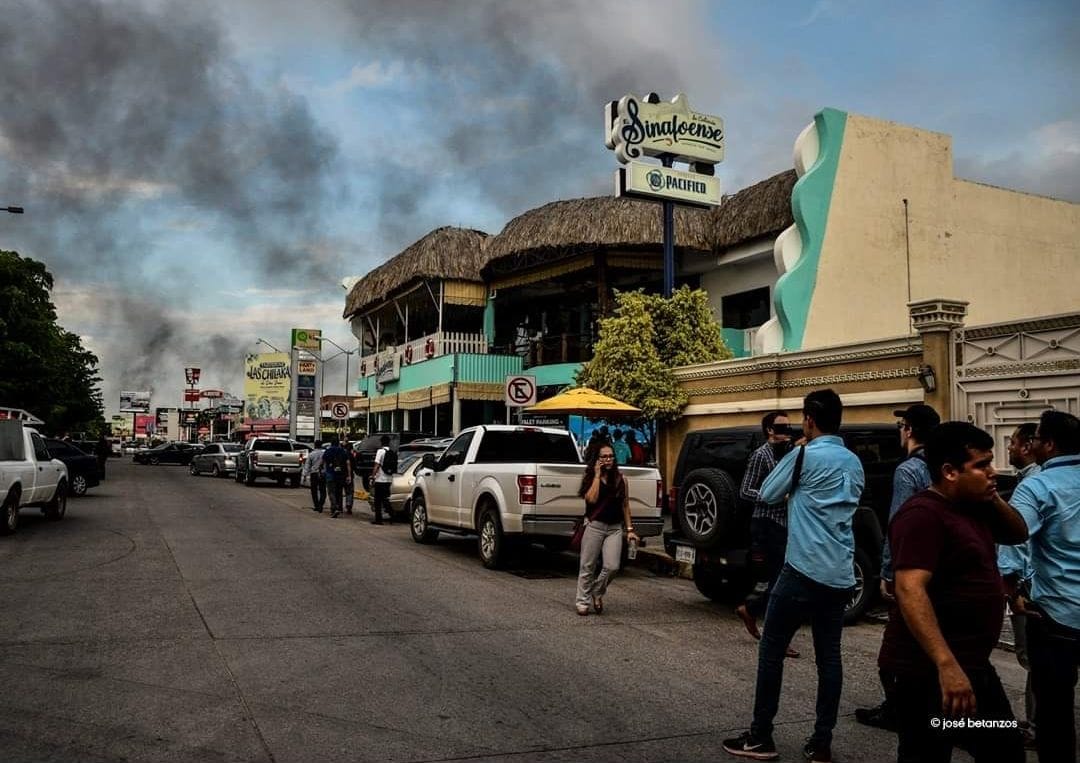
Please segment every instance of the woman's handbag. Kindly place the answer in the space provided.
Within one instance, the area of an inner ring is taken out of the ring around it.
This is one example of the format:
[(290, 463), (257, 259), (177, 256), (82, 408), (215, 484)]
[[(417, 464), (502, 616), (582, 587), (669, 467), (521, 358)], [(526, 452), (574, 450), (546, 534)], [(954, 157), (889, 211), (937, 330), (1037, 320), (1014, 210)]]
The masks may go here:
[(606, 506), (606, 502), (598, 506), (588, 518), (582, 517), (577, 519), (574, 525), (574, 530), (570, 542), (570, 550), (576, 552), (580, 552), (581, 545), (585, 529), (590, 522), (595, 520)]

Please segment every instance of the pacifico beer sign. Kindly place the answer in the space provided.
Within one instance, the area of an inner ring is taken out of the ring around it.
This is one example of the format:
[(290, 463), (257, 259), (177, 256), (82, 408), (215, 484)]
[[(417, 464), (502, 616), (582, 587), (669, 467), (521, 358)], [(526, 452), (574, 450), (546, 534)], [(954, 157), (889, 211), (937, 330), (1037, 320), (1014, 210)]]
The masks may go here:
[(677, 170), (643, 162), (630, 162), (626, 168), (617, 168), (616, 183), (616, 196), (625, 196), (673, 201), (681, 204), (702, 207), (711, 207), (721, 205), (721, 184), (717, 177)]
[(644, 156), (672, 155), (677, 159), (701, 165), (713, 165), (724, 160), (724, 133), (723, 120), (719, 117), (691, 111), (685, 94), (679, 94), (670, 102), (661, 102), (655, 92), (643, 99), (631, 93), (605, 107), (605, 146), (614, 150), (619, 161), (624, 164)]

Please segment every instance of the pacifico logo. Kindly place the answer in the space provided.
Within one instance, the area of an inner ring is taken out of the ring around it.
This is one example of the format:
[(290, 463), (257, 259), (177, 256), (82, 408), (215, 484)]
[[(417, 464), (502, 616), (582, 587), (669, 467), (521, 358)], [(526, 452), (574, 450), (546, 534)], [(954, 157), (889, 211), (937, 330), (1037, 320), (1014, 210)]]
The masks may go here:
[(647, 175), (647, 181), (651, 189), (658, 191), (664, 187), (664, 176), (659, 170), (652, 170)]

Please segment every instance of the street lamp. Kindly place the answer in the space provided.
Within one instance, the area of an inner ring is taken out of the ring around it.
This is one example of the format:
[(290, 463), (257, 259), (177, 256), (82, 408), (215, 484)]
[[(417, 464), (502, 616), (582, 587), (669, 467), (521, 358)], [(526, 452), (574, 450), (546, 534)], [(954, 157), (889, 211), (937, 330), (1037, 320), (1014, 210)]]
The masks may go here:
[(265, 340), (260, 338), (256, 338), (256, 344), (261, 344), (265, 345), (271, 349), (276, 352), (282, 352), (278, 348), (273, 345)]
[(12, 214), (24, 214), (24, 208), (20, 206), (8, 206), (6, 207), (0, 208), (2, 210)]
[(341, 352), (322, 361), (331, 360), (342, 354), (346, 355), (345, 368), (345, 386), (344, 393), (347, 398), (349, 395), (348, 380), (349, 382), (349, 363), (351, 355), (357, 352), (356, 350), (348, 350), (342, 347), (329, 338), (320, 336), (320, 341), (328, 342), (341, 351)]

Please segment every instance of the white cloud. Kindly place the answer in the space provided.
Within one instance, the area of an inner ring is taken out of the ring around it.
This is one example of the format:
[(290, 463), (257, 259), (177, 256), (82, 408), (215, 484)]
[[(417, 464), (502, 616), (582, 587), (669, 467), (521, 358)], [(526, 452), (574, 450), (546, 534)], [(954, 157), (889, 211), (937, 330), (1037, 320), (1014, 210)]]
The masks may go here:
[(344, 95), (354, 90), (378, 87), (399, 82), (406, 77), (405, 66), (399, 61), (394, 61), (387, 64), (381, 61), (375, 60), (363, 65), (359, 64), (354, 65), (347, 76), (327, 86), (323, 90), (329, 94), (336, 95)]

